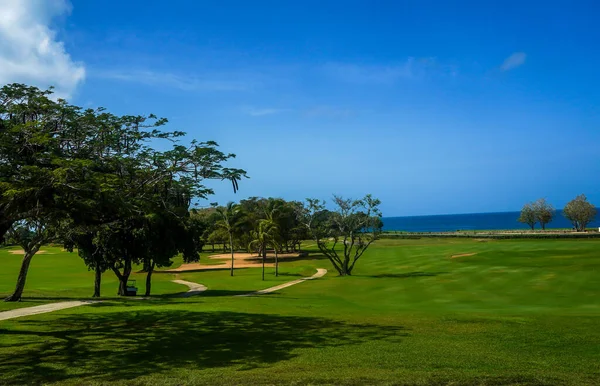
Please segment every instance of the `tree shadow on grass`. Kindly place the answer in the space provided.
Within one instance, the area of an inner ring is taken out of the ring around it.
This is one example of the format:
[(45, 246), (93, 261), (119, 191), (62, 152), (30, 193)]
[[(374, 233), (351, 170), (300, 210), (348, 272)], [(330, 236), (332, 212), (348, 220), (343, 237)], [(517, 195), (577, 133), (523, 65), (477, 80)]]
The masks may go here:
[(22, 300), (25, 301), (53, 303), (62, 302), (77, 301), (92, 302), (89, 306), (99, 307), (114, 306), (138, 306), (144, 304), (162, 305), (171, 304), (175, 301), (185, 299), (185, 298), (178, 296), (187, 292), (183, 291), (175, 294), (168, 294), (152, 295), (149, 297), (143, 297), (142, 295), (133, 297), (120, 297), (116, 296), (112, 297), (101, 297), (97, 298), (89, 297), (32, 297)]
[(426, 272), (416, 271), (418, 272), (396, 273), (385, 274), (373, 275), (367, 277), (376, 278), (404, 278), (421, 277), (425, 277), (438, 276), (438, 275), (447, 273), (449, 272)]
[(205, 297), (227, 297), (247, 294), (255, 292), (257, 290), (213, 290), (209, 289), (201, 294), (200, 296)]
[[(231, 267), (220, 267), (218, 268), (205, 268), (191, 269), (183, 271), (168, 270), (160, 271), (155, 271), (155, 274), (182, 274), (198, 272), (219, 271), (230, 271)], [(235, 271), (249, 269), (245, 267), (240, 268), (234, 267)]]
[(304, 275), (297, 273), (292, 273), (280, 272), (279, 275), (279, 277), (305, 277)]
[(0, 336), (4, 341), (0, 346), (0, 382), (11, 384), (34, 384), (76, 379), (83, 383), (131, 380), (140, 376), (168, 372), (177, 367), (200, 370), (210, 368), (236, 366), (238, 370), (266, 367), (277, 362), (289, 360), (298, 355), (294, 350), (352, 345), (375, 340), (399, 341), (408, 334), (403, 327), (363, 324), (357, 325), (321, 318), (226, 312), (200, 312), (171, 310), (159, 311), (144, 310), (124, 312), (81, 314), (50, 320), (23, 320), (16, 329), (0, 329)]

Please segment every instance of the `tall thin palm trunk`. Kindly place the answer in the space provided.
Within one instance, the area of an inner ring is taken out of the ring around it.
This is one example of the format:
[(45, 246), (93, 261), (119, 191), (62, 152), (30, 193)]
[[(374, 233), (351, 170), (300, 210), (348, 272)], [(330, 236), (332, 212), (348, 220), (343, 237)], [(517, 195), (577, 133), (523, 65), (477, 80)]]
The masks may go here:
[(275, 276), (278, 277), (278, 254), (277, 247), (275, 247)]
[(266, 247), (264, 244), (262, 247), (262, 279), (264, 282), (265, 278), (265, 269), (266, 251)]
[(231, 257), (231, 261), (230, 276), (234, 276), (234, 253), (232, 237), (231, 231), (229, 234), (230, 241)]

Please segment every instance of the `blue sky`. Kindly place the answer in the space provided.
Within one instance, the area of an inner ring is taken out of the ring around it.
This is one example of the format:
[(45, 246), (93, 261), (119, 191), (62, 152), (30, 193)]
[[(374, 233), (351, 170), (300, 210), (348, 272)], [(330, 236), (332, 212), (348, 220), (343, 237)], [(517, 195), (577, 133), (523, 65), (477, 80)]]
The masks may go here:
[(153, 113), (170, 119), (169, 129), (188, 131), (189, 138), (218, 141), (224, 151), (238, 154), (232, 165), (245, 168), (252, 178), (242, 182), (240, 192), (234, 196), (228, 183), (213, 184), (218, 194), (209, 201), (225, 202), (253, 196), (277, 196), (292, 200), (313, 197), (327, 199), (334, 193), (355, 197), (370, 193), (382, 200), (382, 211), (386, 216), (518, 210), (525, 202), (545, 196), (559, 208), (576, 195), (584, 192), (593, 203), (600, 204), (600, 49), (600, 30), (596, 25), (600, 7), (595, 1), (462, 1), (173, 1), (0, 0), (6, 16), (0, 22), (0, 81), (56, 85), (58, 92), (83, 106), (103, 106), (116, 113), (133, 114)]

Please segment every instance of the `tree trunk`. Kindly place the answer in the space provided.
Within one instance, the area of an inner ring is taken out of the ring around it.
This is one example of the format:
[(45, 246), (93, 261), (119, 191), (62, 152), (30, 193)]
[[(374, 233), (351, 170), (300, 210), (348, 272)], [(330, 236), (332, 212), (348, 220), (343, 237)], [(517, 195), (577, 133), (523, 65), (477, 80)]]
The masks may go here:
[(233, 245), (232, 234), (230, 233), (229, 235), (230, 239), (231, 257), (231, 261), (230, 276), (234, 277), (234, 254)]
[(127, 294), (127, 282), (128, 278), (120, 277), (119, 280), (119, 286), (117, 295), (120, 296), (126, 296)]
[(212, 253), (216, 252), (215, 251), (215, 247), (214, 243), (211, 244), (212, 248)]
[(265, 278), (265, 269), (266, 251), (266, 246), (263, 245), (262, 248), (262, 279), (264, 282)]
[(147, 273), (146, 282), (145, 293), (145, 297), (150, 296), (151, 290), (151, 279), (153, 271), (155, 267), (155, 262), (153, 261), (151, 265), (149, 267)]
[(545, 223), (540, 223), (540, 224), (543, 232), (545, 229)]
[(343, 276), (350, 275), (349, 268), (349, 258), (346, 257), (344, 260), (343, 264), (341, 268), (342, 271), (341, 276)]
[(15, 291), (11, 295), (4, 299), (4, 301), (9, 302), (15, 302), (20, 301), (25, 287), (28, 270), (32, 259), (39, 249), (41, 245), (37, 245), (25, 253), (22, 262), (17, 281)]
[(99, 269), (99, 264), (96, 264), (95, 271), (94, 292), (93, 297), (100, 297), (101, 295), (101, 284), (102, 272), (100, 268)]
[(275, 248), (275, 276), (278, 277), (278, 255), (277, 248)]
[(119, 280), (119, 287), (117, 295), (122, 296), (126, 296), (127, 294), (127, 282), (129, 277), (131, 273), (131, 261), (126, 261), (125, 266), (122, 274), (117, 268), (113, 267), (112, 268)]

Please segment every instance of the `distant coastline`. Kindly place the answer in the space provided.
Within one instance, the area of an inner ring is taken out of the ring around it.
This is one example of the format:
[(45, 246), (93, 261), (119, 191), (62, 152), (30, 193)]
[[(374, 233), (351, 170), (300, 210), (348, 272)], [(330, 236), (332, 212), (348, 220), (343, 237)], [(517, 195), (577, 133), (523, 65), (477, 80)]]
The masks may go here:
[[(528, 225), (517, 222), (520, 212), (515, 211), (513, 212), (473, 213), (467, 214), (452, 214), (413, 216), (383, 217), (384, 231), (427, 232), (446, 232), (465, 231), (488, 230), (528, 230)], [(572, 225), (563, 215), (561, 210), (557, 210), (555, 218), (552, 222), (547, 225), (547, 229), (571, 229)], [(588, 225), (589, 228), (596, 228), (600, 227), (600, 222), (598, 217), (593, 222)], [(539, 229), (539, 225), (535, 228)]]

